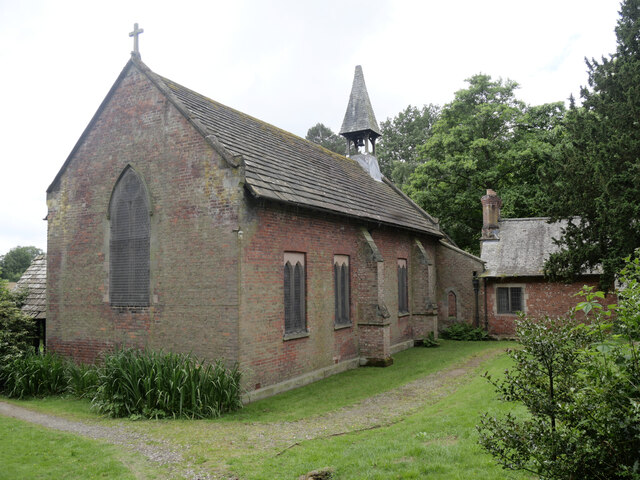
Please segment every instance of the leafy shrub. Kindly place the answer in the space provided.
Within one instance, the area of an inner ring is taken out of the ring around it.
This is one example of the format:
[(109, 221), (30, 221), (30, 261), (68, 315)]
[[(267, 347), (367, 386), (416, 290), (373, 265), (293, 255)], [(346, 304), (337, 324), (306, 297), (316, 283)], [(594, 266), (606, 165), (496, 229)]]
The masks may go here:
[(19, 307), (23, 296), (21, 293), (14, 294), (8, 290), (6, 281), (0, 279), (0, 390), (2, 390), (7, 375), (6, 368), (15, 360), (21, 358), (34, 350), (33, 344), (33, 340), (36, 334), (36, 326), (33, 320), (22, 313)]
[(422, 342), (422, 346), (426, 347), (427, 348), (431, 348), (438, 347), (440, 344), (436, 338), (435, 340), (435, 336), (433, 331), (431, 331), (423, 338)]
[(241, 407), (240, 373), (236, 365), (228, 370), (220, 360), (212, 364), (202, 364), (191, 355), (124, 349), (107, 356), (98, 371), (98, 387), (92, 403), (100, 412), (113, 417), (153, 418), (174, 417), (196, 418), (217, 417), (224, 413)]
[(469, 324), (465, 323), (454, 323), (440, 333), (440, 337), (445, 339), (465, 341), (477, 341), (488, 340), (489, 336), (487, 332), (480, 328), (475, 328)]
[(612, 333), (612, 306), (606, 308), (598, 301), (605, 298), (604, 292), (594, 292), (587, 286), (581, 292), (586, 299), (575, 308), (587, 314), (588, 323), (577, 323), (573, 315), (569, 318), (540, 320), (521, 318), (517, 323), (517, 333), (522, 349), (509, 352), (515, 366), (506, 373), (504, 379), (491, 380), (502, 400), (518, 402), (526, 407), (529, 414), (521, 418), (511, 415), (500, 418), (484, 415), (478, 428), (481, 445), (495, 457), (505, 468), (528, 471), (546, 479), (581, 479), (640, 480), (640, 366), (638, 344), (634, 339), (640, 327), (640, 260), (629, 258), (621, 276), (624, 287), (620, 293), (616, 320), (620, 325), (622, 334)]
[(31, 353), (25, 356), (16, 358), (7, 365), (4, 370), (4, 377), (5, 381), (4, 392), (7, 396), (20, 398), (33, 396), (37, 397), (64, 393), (67, 388), (67, 362), (60, 356), (49, 353), (45, 354)]

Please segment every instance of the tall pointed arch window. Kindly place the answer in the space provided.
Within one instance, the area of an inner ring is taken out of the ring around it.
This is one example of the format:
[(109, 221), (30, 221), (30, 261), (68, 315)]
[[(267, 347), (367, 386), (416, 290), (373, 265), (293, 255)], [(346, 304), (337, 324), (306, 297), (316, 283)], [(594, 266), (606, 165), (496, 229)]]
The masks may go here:
[(335, 320), (335, 325), (350, 325), (350, 300), (349, 291), (350, 283), (349, 260), (349, 256), (345, 255), (334, 255), (334, 286)]
[(110, 303), (114, 306), (127, 306), (140, 307), (149, 305), (150, 261), (150, 229), (149, 204), (145, 188), (141, 180), (134, 170), (128, 167), (120, 177), (114, 189), (109, 207), (110, 225), (110, 268), (109, 272), (110, 284)]
[(285, 318), (285, 335), (306, 332), (306, 301), (305, 288), (306, 284), (305, 261), (305, 257), (304, 253), (285, 252), (284, 259), (284, 296)]
[(448, 296), (448, 317), (451, 318), (457, 318), (457, 297), (454, 291), (449, 291)]
[(398, 295), (398, 314), (404, 314), (409, 313), (408, 290), (408, 280), (407, 259), (397, 259)]

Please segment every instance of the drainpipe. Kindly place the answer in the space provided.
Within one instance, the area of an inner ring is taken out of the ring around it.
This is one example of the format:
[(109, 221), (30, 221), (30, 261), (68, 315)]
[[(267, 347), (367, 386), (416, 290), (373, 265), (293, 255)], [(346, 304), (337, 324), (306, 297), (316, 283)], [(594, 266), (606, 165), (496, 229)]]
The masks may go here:
[(487, 278), (485, 277), (483, 278), (484, 294), (484, 321), (485, 331), (489, 332), (488, 331), (488, 315), (487, 294)]
[(476, 271), (473, 271), (473, 277), (472, 282), (474, 291), (475, 299), (475, 306), (474, 323), (474, 327), (477, 328), (479, 327), (479, 303), (478, 299), (479, 293), (479, 279)]

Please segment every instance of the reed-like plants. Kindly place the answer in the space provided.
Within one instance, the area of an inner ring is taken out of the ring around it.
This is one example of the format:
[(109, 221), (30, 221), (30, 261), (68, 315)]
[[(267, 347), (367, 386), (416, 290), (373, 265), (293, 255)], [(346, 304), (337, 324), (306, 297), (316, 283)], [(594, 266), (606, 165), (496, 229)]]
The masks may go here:
[(47, 353), (48, 354), (31, 353), (26, 356), (14, 359), (3, 371), (4, 383), (3, 393), (10, 397), (21, 398), (35, 396), (57, 395), (65, 392), (68, 384), (67, 361), (58, 355)]
[(93, 398), (97, 390), (98, 384), (98, 367), (95, 365), (82, 363), (78, 364), (69, 361), (67, 365), (67, 375), (68, 387), (67, 391), (74, 396), (78, 398)]
[(100, 412), (113, 417), (154, 418), (174, 417), (195, 418), (217, 417), (224, 413), (241, 407), (240, 373), (236, 365), (228, 370), (220, 360), (210, 365), (201, 363), (193, 355), (157, 352), (145, 350), (124, 349), (115, 352), (106, 357), (98, 370), (98, 387), (92, 403)]

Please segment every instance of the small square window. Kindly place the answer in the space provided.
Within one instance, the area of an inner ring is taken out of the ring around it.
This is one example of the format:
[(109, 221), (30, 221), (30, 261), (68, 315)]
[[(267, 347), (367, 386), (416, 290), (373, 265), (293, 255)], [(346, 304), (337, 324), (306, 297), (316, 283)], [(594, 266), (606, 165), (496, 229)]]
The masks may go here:
[(502, 314), (514, 314), (524, 310), (523, 305), (522, 287), (497, 287), (497, 313)]

